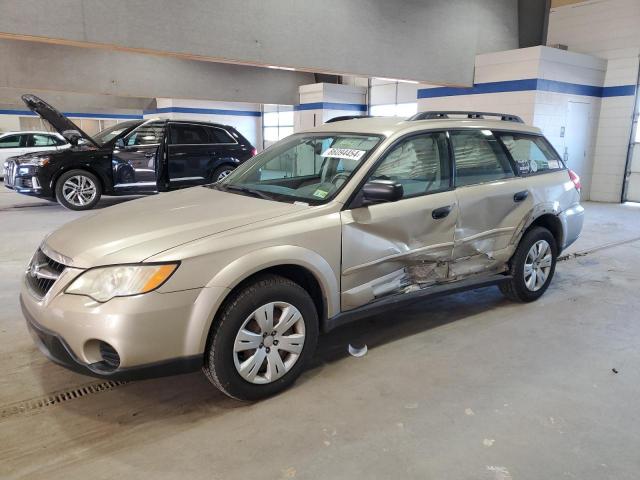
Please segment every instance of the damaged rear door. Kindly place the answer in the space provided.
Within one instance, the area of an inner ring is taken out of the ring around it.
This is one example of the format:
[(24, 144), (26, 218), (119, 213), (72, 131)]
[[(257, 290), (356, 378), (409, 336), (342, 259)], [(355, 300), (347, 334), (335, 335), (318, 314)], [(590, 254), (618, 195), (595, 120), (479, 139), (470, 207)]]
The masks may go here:
[(452, 259), (454, 231), (458, 215), (456, 196), (452, 188), (451, 162), (446, 132), (427, 132), (403, 138), (390, 147), (377, 164), (367, 180), (392, 180), (403, 185), (404, 195), (400, 200), (344, 210), (341, 214), (342, 228), (342, 261), (341, 294), (342, 309), (347, 310), (363, 305), (388, 295), (404, 293), (429, 286), (449, 278), (449, 263)]
[(504, 269), (505, 263), (511, 256), (516, 246), (513, 240), (523, 221), (531, 210), (533, 203), (526, 180), (517, 176), (504, 148), (489, 130), (462, 130), (449, 132), (454, 155), (456, 194), (460, 212), (455, 233), (454, 261), (451, 266), (451, 273), (454, 278), (462, 278), (472, 274), (483, 273), (491, 273)]

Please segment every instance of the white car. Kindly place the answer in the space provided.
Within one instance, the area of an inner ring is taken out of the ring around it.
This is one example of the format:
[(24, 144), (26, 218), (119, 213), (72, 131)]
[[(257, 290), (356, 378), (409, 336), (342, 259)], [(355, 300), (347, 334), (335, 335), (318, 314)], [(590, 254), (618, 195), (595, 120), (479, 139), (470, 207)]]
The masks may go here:
[(65, 149), (71, 146), (60, 134), (43, 131), (23, 131), (21, 132), (12, 132), (0, 133), (0, 163), (3, 167), (0, 171), (0, 178), (4, 178), (6, 167), (4, 163), (8, 158), (33, 152)]

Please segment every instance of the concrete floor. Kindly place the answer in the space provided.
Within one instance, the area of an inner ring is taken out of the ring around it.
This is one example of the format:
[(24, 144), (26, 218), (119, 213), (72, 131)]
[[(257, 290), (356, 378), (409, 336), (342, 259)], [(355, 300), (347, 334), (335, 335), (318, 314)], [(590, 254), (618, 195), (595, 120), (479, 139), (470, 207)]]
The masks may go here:
[[(322, 337), (314, 365), (288, 393), (253, 405), (236, 402), (221, 395), (199, 374), (138, 382), (28, 412), (0, 417), (0, 478), (72, 478), (309, 479), (397, 478), (402, 479), (636, 479), (640, 470), (640, 294), (640, 211), (638, 207), (587, 203), (587, 223), (582, 237), (570, 250), (576, 252), (629, 239), (639, 239), (560, 262), (551, 288), (539, 302), (526, 305), (511, 304), (494, 287), (457, 295), (364, 321)], [(71, 373), (47, 361), (32, 345), (17, 305), (18, 284), (26, 263), (45, 233), (80, 215), (36, 199), (23, 198), (2, 188), (0, 192), (0, 365), (0, 409), (64, 389), (96, 383), (94, 379)], [(358, 340), (369, 345), (368, 355), (358, 359), (347, 355), (347, 344)]]

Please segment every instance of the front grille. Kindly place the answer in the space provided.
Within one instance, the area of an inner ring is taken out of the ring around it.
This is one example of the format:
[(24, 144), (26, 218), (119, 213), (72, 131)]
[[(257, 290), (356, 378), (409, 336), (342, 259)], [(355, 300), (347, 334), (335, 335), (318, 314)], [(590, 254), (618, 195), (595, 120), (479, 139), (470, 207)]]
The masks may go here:
[(57, 280), (59, 276), (65, 269), (65, 265), (59, 263), (50, 258), (40, 249), (38, 249), (27, 269), (26, 276), (27, 282), (34, 294), (40, 298), (44, 297)]
[(5, 173), (5, 177), (4, 181), (6, 186), (13, 186), (15, 180), (16, 164), (14, 161), (8, 161), (7, 164), (7, 169)]

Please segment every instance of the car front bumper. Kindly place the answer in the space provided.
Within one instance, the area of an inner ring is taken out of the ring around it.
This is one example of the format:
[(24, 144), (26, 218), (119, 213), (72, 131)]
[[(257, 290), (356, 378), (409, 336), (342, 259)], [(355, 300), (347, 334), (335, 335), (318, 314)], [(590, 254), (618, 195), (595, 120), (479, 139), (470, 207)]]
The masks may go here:
[[(56, 285), (42, 298), (37, 298), (25, 280), (20, 297), (21, 307), (29, 330), (37, 346), (50, 360), (74, 371), (92, 376), (117, 380), (131, 380), (170, 375), (198, 370), (203, 364), (204, 342), (200, 337), (208, 335), (200, 325), (207, 325), (204, 314), (211, 314), (198, 303), (202, 290), (207, 290), (206, 295), (221, 293), (204, 289), (197, 289), (167, 293), (153, 292), (136, 296), (116, 298), (102, 304), (84, 296), (64, 294), (62, 285)], [(109, 361), (102, 348), (106, 343), (117, 355), (118, 362)], [(72, 275), (67, 274), (60, 277), (56, 284), (67, 284)]]
[(20, 164), (16, 161), (8, 160), (4, 180), (5, 187), (20, 193), (35, 196), (51, 196), (51, 192), (46, 183), (41, 177), (39, 167), (35, 165), (24, 164)]

